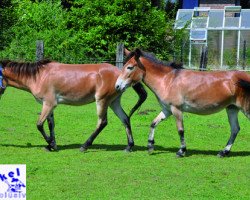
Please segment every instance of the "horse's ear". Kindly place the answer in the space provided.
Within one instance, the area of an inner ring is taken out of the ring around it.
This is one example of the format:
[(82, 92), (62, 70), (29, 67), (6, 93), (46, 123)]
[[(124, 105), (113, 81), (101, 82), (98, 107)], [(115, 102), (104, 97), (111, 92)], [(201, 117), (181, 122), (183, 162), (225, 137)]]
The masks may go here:
[(141, 50), (137, 48), (136, 48), (134, 52), (135, 52), (135, 57), (137, 61), (142, 54)]
[(125, 48), (124, 51), (124, 52), (127, 57), (130, 53), (130, 51), (129, 50)]

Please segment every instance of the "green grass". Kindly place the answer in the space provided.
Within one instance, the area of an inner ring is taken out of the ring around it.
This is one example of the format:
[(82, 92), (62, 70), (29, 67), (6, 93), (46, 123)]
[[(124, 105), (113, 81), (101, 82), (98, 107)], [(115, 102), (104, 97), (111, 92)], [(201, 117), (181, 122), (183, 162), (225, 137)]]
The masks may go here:
[[(56, 199), (68, 199), (72, 200), (79, 199), (249, 199), (250, 195), (249, 187), (250, 183), (250, 136), (249, 132), (250, 124), (247, 118), (240, 114), (240, 120), (241, 130), (233, 147), (230, 157), (221, 159), (216, 156), (219, 150), (223, 149), (229, 137), (229, 127), (225, 111), (209, 116), (200, 116), (188, 114), (184, 114), (185, 134), (188, 150), (187, 157), (180, 159), (176, 158), (175, 154), (180, 144), (174, 119), (172, 117), (158, 125), (155, 135), (156, 147), (154, 155), (148, 155), (146, 146), (150, 123), (159, 112), (160, 108), (154, 96), (149, 92), (149, 97), (137, 113), (132, 118), (133, 133), (136, 145), (132, 153), (122, 152), (126, 145), (126, 137), (124, 127), (116, 116), (109, 110), (108, 117), (109, 123), (95, 141), (92, 147), (85, 154), (79, 151), (80, 145), (88, 138), (95, 127), (97, 121), (95, 104), (78, 107), (60, 105), (55, 109), (56, 135), (59, 152), (44, 152), (45, 141), (35, 127), (41, 107), (30, 94), (9, 87), (0, 102), (0, 134), (1, 138), (0, 147), (0, 164), (26, 164), (27, 170), (27, 199), (35, 200)], [(127, 112), (131, 109), (137, 99), (137, 95), (130, 88), (122, 97), (122, 102)]]

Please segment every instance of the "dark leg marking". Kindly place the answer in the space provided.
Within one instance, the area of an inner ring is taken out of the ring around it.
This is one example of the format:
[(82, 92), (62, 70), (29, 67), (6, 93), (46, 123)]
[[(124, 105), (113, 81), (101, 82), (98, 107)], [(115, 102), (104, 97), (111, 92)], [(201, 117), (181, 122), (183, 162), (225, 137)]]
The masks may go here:
[(164, 113), (162, 110), (158, 115), (153, 121), (150, 126), (150, 130), (148, 138), (148, 153), (151, 154), (154, 150), (154, 142), (155, 144), (154, 135), (155, 129), (159, 123), (168, 117), (172, 114), (171, 112), (167, 111)]
[(240, 130), (240, 128), (238, 120), (238, 113), (239, 109), (235, 106), (228, 106), (226, 110), (227, 111), (228, 119), (230, 126), (231, 130), (231, 134), (229, 139), (225, 148), (219, 152), (217, 156), (219, 157), (223, 157), (228, 156), (236, 138), (238, 133)]
[(120, 97), (119, 97), (113, 101), (110, 106), (113, 111), (123, 124), (125, 127), (127, 137), (127, 141), (128, 145), (126, 147), (124, 151), (127, 152), (131, 152), (134, 145), (134, 140), (133, 138), (131, 126), (130, 119), (122, 108), (120, 102)]
[(50, 138), (49, 145), (51, 149), (57, 150), (57, 147), (55, 137), (54, 126), (55, 128), (54, 116), (53, 111), (47, 118), (48, 125), (50, 132)]
[(180, 138), (181, 143), (181, 147), (180, 148), (176, 154), (177, 157), (184, 157), (186, 153), (187, 149), (186, 148), (184, 136), (184, 132), (185, 131), (181, 130), (179, 131), (178, 131)]
[(87, 140), (81, 147), (80, 150), (81, 151), (83, 152), (86, 151), (89, 146), (91, 146), (94, 140), (102, 130), (106, 127), (107, 123), (107, 119), (106, 117), (103, 121), (102, 119), (100, 124), (99, 124), (97, 128)]

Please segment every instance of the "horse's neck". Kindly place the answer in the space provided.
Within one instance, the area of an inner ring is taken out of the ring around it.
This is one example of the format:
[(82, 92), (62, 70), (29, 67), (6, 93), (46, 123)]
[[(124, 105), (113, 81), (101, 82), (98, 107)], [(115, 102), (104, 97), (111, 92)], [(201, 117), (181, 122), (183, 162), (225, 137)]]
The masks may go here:
[(9, 80), (8, 82), (8, 86), (14, 87), (20, 89), (28, 91), (30, 90), (28, 86), (29, 85), (24, 84), (21, 82), (13, 80)]
[(165, 81), (167, 75), (170, 74), (173, 69), (172, 68), (159, 65), (160, 66), (153, 66), (153, 65), (148, 67), (145, 65), (144, 65), (146, 69), (146, 73), (143, 80), (144, 82), (152, 91), (157, 93), (157, 89), (158, 90), (162, 87), (164, 87)]
[(17, 75), (10, 71), (7, 71), (5, 76), (8, 80), (8, 86), (14, 87), (20, 89), (28, 91), (30, 91), (29, 84), (30, 86), (31, 78), (25, 77), (18, 77)]

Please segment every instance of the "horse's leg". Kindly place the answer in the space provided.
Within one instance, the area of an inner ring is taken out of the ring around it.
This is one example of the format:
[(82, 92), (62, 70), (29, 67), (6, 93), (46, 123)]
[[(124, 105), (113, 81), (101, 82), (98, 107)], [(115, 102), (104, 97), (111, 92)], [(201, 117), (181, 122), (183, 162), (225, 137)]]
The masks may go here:
[(184, 135), (183, 117), (182, 111), (181, 111), (175, 107), (172, 106), (171, 109), (172, 112), (175, 117), (176, 121), (176, 123), (178, 131), (180, 138), (181, 146), (177, 153), (176, 152), (177, 157), (181, 157), (185, 156), (186, 151), (187, 149), (186, 150), (186, 145)]
[(97, 112), (98, 118), (97, 127), (96, 129), (86, 141), (82, 146), (81, 145), (80, 151), (86, 151), (89, 146), (92, 145), (92, 144), (94, 140), (98, 135), (105, 127), (107, 124), (107, 110), (108, 106), (106, 101), (105, 100), (101, 100), (96, 102), (97, 108)]
[(54, 126), (55, 128), (54, 116), (53, 111), (47, 118), (48, 125), (50, 132), (50, 146), (54, 148), (53, 149), (57, 150), (57, 147), (55, 137)]
[(157, 125), (162, 121), (171, 115), (173, 114), (169, 111), (167, 111), (165, 112), (161, 111), (159, 115), (155, 118), (151, 124), (150, 129), (149, 135), (148, 138), (148, 152), (151, 153), (153, 152), (154, 148), (154, 132)]
[(126, 148), (125, 149), (126, 152), (128, 152), (132, 151), (132, 147), (134, 146), (134, 142), (132, 134), (131, 126), (129, 117), (127, 115), (122, 108), (120, 102), (120, 97), (119, 97), (113, 101), (110, 106), (113, 111), (120, 120), (124, 125), (126, 129), (127, 138), (128, 144)]
[(52, 145), (51, 143), (51, 139), (45, 132), (43, 125), (45, 121), (52, 112), (55, 105), (53, 104), (48, 103), (44, 102), (43, 105), (42, 111), (38, 120), (37, 124), (37, 128), (40, 132), (46, 141), (49, 145), (47, 147), (49, 150), (54, 149), (53, 143)]
[(226, 109), (231, 130), (231, 135), (229, 139), (225, 148), (221, 151), (218, 154), (219, 157), (223, 157), (229, 154), (232, 146), (235, 140), (237, 135), (240, 130), (240, 128), (238, 120), (238, 115), (239, 109), (237, 107), (233, 106), (228, 106)]

